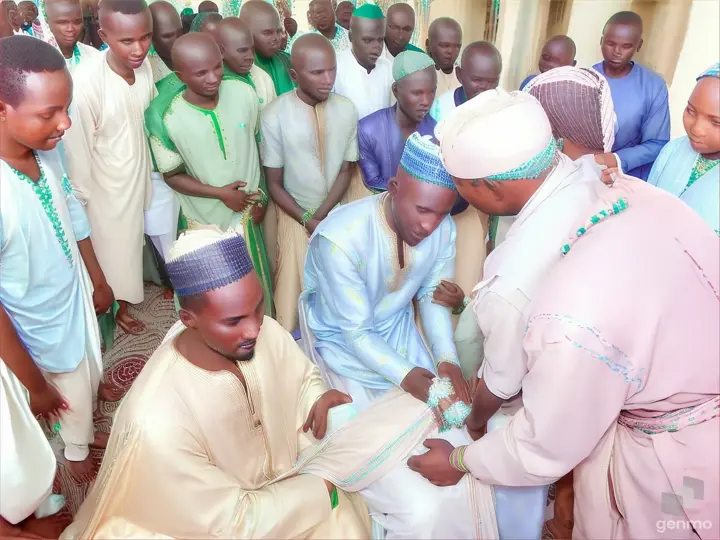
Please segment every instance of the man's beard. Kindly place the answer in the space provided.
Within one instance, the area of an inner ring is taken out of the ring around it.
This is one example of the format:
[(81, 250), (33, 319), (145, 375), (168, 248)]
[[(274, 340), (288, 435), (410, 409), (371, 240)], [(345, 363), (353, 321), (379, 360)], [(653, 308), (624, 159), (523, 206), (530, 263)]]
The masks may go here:
[(241, 356), (228, 354), (212, 346), (208, 345), (210, 349), (214, 351), (224, 357), (228, 360), (234, 362), (238, 362), (249, 361), (254, 358), (255, 350), (253, 349), (248, 352), (246, 356)]

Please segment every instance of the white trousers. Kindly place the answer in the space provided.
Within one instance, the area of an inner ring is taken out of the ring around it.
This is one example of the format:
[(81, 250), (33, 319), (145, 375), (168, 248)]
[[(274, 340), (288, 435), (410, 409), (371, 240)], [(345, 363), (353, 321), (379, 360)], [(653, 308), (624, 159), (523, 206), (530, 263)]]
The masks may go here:
[(151, 175), (152, 186), (153, 192), (149, 208), (145, 211), (145, 232), (151, 239), (155, 247), (163, 260), (168, 260), (169, 251), (177, 237), (177, 227), (180, 208), (180, 204), (173, 190), (165, 183), (162, 174), (154, 171)]
[(57, 388), (69, 404), (69, 410), (63, 412), (59, 418), (60, 428), (59, 433), (65, 444), (64, 456), (68, 461), (83, 461), (89, 454), (89, 444), (94, 438), (94, 429), (93, 414), (97, 399), (98, 388), (102, 377), (97, 361), (88, 361), (87, 355), (73, 372), (65, 373), (51, 373), (44, 371), (45, 378)]

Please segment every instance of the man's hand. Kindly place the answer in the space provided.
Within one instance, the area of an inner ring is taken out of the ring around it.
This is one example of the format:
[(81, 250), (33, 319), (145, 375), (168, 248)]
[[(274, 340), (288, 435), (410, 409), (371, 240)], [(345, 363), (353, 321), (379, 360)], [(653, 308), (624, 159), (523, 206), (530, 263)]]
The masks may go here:
[(425, 403), (428, 399), (428, 393), (435, 375), (431, 372), (423, 368), (415, 367), (407, 374), (401, 383), (401, 388), (412, 395), (417, 399)]
[(595, 160), (599, 165), (603, 165), (609, 168), (617, 168), (619, 164), (618, 165), (617, 159), (614, 153), (606, 153), (602, 154), (597, 154), (594, 156)]
[(34, 392), (30, 391), (30, 409), (34, 416), (40, 415), (47, 419), (59, 416), (61, 412), (70, 409), (69, 405), (58, 389), (48, 382), (41, 391)]
[(247, 184), (241, 181), (231, 183), (221, 188), (218, 199), (229, 208), (235, 212), (243, 212), (248, 206), (253, 204), (259, 200), (259, 193), (255, 193), (249, 194), (242, 190)]
[(449, 378), (453, 385), (456, 397), (460, 400), (468, 404), (472, 404), (472, 398), (468, 383), (464, 378), (461, 369), (458, 365), (447, 362), (441, 362), (438, 367), (438, 374), (440, 377)]
[(351, 397), (337, 390), (329, 390), (318, 399), (312, 407), (303, 428), (303, 433), (311, 429), (314, 437), (319, 440), (323, 439), (327, 430), (327, 421), (329, 409), (343, 404), (352, 403)]
[(309, 236), (313, 234), (316, 228), (320, 223), (320, 220), (319, 220), (314, 217), (313, 217), (305, 223), (305, 227), (307, 231)]
[(114, 294), (107, 281), (102, 282), (94, 285), (93, 298), (94, 307), (96, 315), (101, 315), (107, 312), (115, 300)]
[(462, 289), (454, 283), (442, 280), (439, 286), (437, 286), (433, 294), (433, 303), (441, 305), (452, 309), (453, 310), (458, 310), (462, 308), (464, 303), (465, 295)]
[(447, 441), (440, 439), (427, 439), (423, 445), (430, 450), (423, 455), (413, 456), (408, 459), (407, 463), (410, 469), (420, 474), (436, 486), (450, 486), (455, 485), (464, 477), (464, 473), (453, 468), (450, 464), (450, 455), (454, 449), (453, 445)]
[(252, 209), (252, 218), (255, 225), (259, 225), (263, 222), (267, 210), (267, 206), (258, 204)]

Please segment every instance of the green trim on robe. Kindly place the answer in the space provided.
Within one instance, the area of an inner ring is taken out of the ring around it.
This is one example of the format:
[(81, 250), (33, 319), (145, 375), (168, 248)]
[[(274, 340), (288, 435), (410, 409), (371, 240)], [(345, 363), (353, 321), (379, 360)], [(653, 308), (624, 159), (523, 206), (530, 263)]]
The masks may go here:
[(237, 73), (233, 71), (225, 65), (223, 67), (223, 80), (239, 80), (244, 82), (248, 84), (255, 90), (257, 89), (250, 73), (243, 75)]
[(290, 55), (281, 51), (276, 54), (278, 55), (268, 59), (260, 56), (256, 53), (255, 58), (255, 64), (264, 70), (270, 76), (273, 81), (277, 97), (287, 92), (294, 90), (296, 86), (292, 80), (289, 73), (290, 65)]
[(424, 50), (410, 43), (409, 42), (405, 50), (408, 51), (412, 51), (419, 52), (427, 54)]

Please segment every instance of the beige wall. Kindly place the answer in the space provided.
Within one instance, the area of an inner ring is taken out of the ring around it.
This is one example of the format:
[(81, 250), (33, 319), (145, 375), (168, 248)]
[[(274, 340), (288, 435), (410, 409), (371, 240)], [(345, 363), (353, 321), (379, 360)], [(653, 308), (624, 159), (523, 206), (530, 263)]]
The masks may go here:
[(704, 70), (712, 64), (720, 59), (720, 2), (716, 0), (693, 0), (690, 9), (687, 25), (687, 31), (682, 44), (679, 60), (675, 69), (673, 78), (669, 82), (672, 137), (676, 137), (684, 134), (682, 123), (682, 114), (688, 99), (695, 85), (695, 78)]

